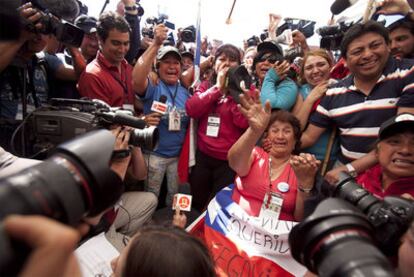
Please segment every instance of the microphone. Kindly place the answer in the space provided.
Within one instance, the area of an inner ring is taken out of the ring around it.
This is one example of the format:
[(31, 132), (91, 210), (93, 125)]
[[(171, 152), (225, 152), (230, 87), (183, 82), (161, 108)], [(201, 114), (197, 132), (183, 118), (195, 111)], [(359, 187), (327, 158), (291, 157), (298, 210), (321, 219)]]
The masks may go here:
[(165, 114), (166, 113), (168, 109), (168, 105), (164, 103), (168, 102), (167, 101), (167, 97), (165, 95), (161, 95), (158, 102), (154, 100), (151, 107), (151, 111), (156, 112), (161, 114)]
[(58, 17), (67, 21), (71, 21), (77, 17), (79, 13), (79, 6), (76, 0), (31, 0), (32, 4), (36, 7), (36, 6), (43, 10), (48, 10), (54, 15)]
[(337, 0), (331, 5), (330, 9), (332, 13), (332, 14), (337, 15), (339, 14), (351, 6), (355, 4), (358, 0)]
[(101, 114), (103, 118), (114, 124), (116, 124), (128, 126), (139, 129), (144, 129), (147, 125), (145, 121), (137, 118), (133, 116), (128, 115), (122, 112), (105, 112)]

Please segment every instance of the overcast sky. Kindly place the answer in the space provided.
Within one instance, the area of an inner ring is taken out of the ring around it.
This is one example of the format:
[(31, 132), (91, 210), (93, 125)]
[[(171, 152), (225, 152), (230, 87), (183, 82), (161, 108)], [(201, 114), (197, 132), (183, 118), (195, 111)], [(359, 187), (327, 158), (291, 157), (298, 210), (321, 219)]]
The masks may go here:
[[(318, 26), (326, 25), (330, 17), (330, 7), (334, 0), (237, 0), (232, 17), (232, 24), (226, 26), (225, 22), (230, 10), (233, 0), (201, 0), (201, 30), (202, 36), (206, 35), (211, 39), (216, 38), (236, 45), (241, 46), (243, 39), (247, 39), (253, 35), (258, 35), (268, 26), (268, 16), (269, 12), (279, 14), (283, 17), (292, 17), (312, 20), (317, 21)], [(185, 27), (196, 23), (198, 0), (141, 0), (140, 2), (145, 11), (144, 19), (148, 16), (155, 16), (159, 13), (163, 13), (169, 15), (169, 21), (175, 23), (176, 27)], [(98, 16), (106, 0), (82, 0), (89, 8), (89, 15)], [(353, 6), (346, 11), (345, 14), (362, 14), (361, 9), (364, 10), (367, 0), (360, 0)], [(111, 0), (105, 10), (115, 10), (118, 0)], [(318, 41), (318, 37), (316, 36), (312, 41)]]

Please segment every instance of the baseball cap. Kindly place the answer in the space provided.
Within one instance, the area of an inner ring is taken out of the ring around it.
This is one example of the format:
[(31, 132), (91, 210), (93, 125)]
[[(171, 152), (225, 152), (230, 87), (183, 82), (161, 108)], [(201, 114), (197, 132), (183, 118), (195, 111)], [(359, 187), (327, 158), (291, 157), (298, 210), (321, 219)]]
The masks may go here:
[(283, 56), (283, 51), (281, 46), (277, 43), (273, 41), (264, 41), (257, 46), (257, 51), (258, 53), (263, 52), (273, 52), (277, 54), (279, 54)]
[(391, 118), (386, 121), (380, 126), (379, 135), (379, 139), (382, 140), (387, 138), (391, 136), (408, 130), (414, 132), (414, 115), (410, 113), (402, 113)]
[(193, 60), (194, 60), (194, 54), (190, 51), (183, 51), (182, 53), (181, 51), (181, 56), (184, 57), (188, 57)]
[(75, 21), (75, 25), (79, 28), (83, 30), (86, 34), (90, 34), (95, 32), (97, 31), (96, 26), (97, 28), (97, 19), (94, 17), (89, 16), (85, 15), (80, 15), (82, 16), (77, 17)]
[(161, 48), (160, 48), (157, 55), (157, 60), (161, 60), (168, 54), (174, 54), (181, 62), (181, 55), (178, 49), (172, 46), (165, 46)]

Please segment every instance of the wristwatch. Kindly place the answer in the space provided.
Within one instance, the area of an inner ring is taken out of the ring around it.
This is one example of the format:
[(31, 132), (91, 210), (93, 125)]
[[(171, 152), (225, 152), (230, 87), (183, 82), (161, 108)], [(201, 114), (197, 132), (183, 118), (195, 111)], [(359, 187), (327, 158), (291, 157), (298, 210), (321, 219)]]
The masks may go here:
[(352, 165), (353, 164), (349, 163), (345, 165), (347, 169), (348, 173), (350, 176), (355, 178), (357, 175), (357, 173), (355, 169)]

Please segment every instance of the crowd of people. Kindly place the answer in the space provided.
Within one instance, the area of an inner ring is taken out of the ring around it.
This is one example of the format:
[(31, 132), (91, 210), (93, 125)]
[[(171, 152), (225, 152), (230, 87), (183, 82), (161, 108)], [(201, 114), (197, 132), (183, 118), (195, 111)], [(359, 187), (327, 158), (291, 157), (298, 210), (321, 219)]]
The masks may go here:
[[(132, 189), (122, 194), (119, 203), (93, 218), (87, 217), (77, 230), (38, 216), (12, 216), (4, 221), (6, 231), (14, 238), (23, 240), (35, 250), (22, 273), (26, 275), (48, 275), (79, 274), (72, 252), (91, 224), (88, 237), (104, 231), (107, 238), (122, 255), (114, 262), (114, 276), (216, 276), (217, 270), (207, 245), (180, 229), (187, 224), (182, 212), (175, 213), (173, 222), (179, 227), (157, 227), (152, 217), (164, 207), (171, 209), (175, 195), (188, 185), (192, 196), (194, 214), (203, 213), (217, 193), (232, 184), (232, 199), (251, 217), (270, 216), (279, 220), (301, 222), (323, 197), (319, 185), (324, 180), (334, 187), (343, 172), (351, 176), (365, 189), (380, 199), (390, 195), (414, 200), (414, 14), (407, 0), (386, 0), (381, 2), (377, 13), (402, 15), (400, 19), (385, 28), (384, 23), (370, 20), (353, 24), (343, 35), (339, 49), (325, 49), (307, 44), (305, 35), (299, 30), (292, 30), (292, 43), (282, 47), (275, 39), (280, 17), (271, 14), (267, 38), (242, 48), (226, 43), (210, 43), (204, 37), (201, 46), (200, 77), (195, 76), (194, 47), (188, 47), (180, 38), (173, 46), (169, 38), (170, 29), (163, 23), (153, 25), (151, 37), (147, 32), (141, 33), (140, 17), (136, 0), (121, 0), (116, 11), (106, 11), (97, 18), (84, 14), (66, 19), (85, 32), (80, 47), (63, 44), (53, 35), (34, 31), (41, 28), (41, 12), (29, 2), (19, 7), (19, 15), (32, 29), (23, 28), (17, 40), (0, 41), (0, 128), (1, 136), (0, 177), (41, 161), (17, 158), (20, 147), (11, 147), (10, 141), (16, 138), (16, 130), (30, 113), (46, 104), (50, 98), (99, 99), (110, 106), (130, 111), (149, 126), (156, 126), (159, 133), (158, 147), (151, 150), (129, 145), (131, 127), (114, 125), (110, 128), (115, 138), (114, 152), (109, 167)], [(403, 240), (398, 268), (404, 277), (412, 273), (412, 225)], [(237, 92), (230, 86), (229, 73), (241, 67), (248, 73), (249, 88), (241, 81)], [(57, 266), (40, 267), (39, 255), (50, 255)], [(299, 49), (295, 58), (286, 56), (286, 47)], [(154, 110), (154, 102), (165, 104), (165, 111)], [(54, 244), (59, 248), (56, 253), (50, 247)], [(190, 149), (194, 139), (196, 151)], [(166, 197), (161, 193), (166, 186)], [(189, 160), (196, 162), (189, 167)], [(24, 230), (31, 230), (27, 237)]]

